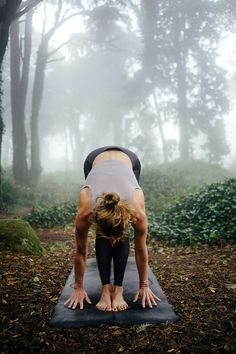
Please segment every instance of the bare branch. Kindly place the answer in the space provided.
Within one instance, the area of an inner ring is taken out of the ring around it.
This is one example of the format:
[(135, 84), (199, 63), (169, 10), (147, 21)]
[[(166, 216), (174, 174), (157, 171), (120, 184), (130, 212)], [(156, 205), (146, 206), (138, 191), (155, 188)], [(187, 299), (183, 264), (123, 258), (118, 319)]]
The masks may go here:
[(49, 58), (51, 56), (57, 52), (65, 45), (72, 41), (72, 39), (70, 39), (64, 42), (59, 46), (55, 49), (48, 53), (47, 57)]
[(63, 57), (58, 58), (56, 59), (48, 60), (47, 63), (49, 63), (61, 61), (65, 59), (64, 55)]
[(57, 9), (55, 13), (54, 20), (54, 26), (56, 26), (58, 24), (61, 13), (62, 7), (62, 0), (58, 0), (58, 5)]
[[(81, 13), (83, 12), (77, 12), (75, 13), (63, 18), (53, 27), (52, 27), (46, 34), (48, 41), (60, 26), (61, 26), (67, 21), (75, 16), (83, 14)], [(82, 13), (84, 14), (84, 12)]]
[(23, 6), (21, 7), (19, 12), (16, 13), (13, 19), (14, 21), (17, 18), (21, 17), (23, 15), (31, 9), (38, 5), (42, 0), (34, 0), (33, 2), (31, 1), (26, 2), (24, 5), (24, 8)]
[(46, 24), (47, 20), (47, 13), (46, 8), (46, 4), (44, 1), (44, 15), (43, 26), (42, 30), (41, 37), (43, 37), (45, 33)]

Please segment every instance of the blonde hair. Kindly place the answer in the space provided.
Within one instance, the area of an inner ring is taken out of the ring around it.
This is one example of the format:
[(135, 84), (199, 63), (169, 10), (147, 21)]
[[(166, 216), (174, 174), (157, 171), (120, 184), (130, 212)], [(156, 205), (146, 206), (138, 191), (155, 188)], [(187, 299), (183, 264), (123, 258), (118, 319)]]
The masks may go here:
[(112, 193), (105, 193), (100, 196), (96, 199), (97, 204), (94, 209), (93, 221), (96, 226), (97, 232), (98, 237), (102, 237), (106, 238), (110, 240), (118, 240), (122, 238), (128, 237), (128, 227), (133, 215), (133, 211), (129, 204), (127, 200), (121, 200), (119, 195), (114, 192)]

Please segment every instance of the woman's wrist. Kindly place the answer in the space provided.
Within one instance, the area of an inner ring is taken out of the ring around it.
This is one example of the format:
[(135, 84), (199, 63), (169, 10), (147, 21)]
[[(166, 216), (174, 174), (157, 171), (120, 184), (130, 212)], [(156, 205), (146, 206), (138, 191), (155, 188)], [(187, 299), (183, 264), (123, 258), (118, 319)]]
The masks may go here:
[(149, 281), (147, 280), (142, 280), (144, 281), (140, 281), (140, 288), (144, 288), (149, 287)]

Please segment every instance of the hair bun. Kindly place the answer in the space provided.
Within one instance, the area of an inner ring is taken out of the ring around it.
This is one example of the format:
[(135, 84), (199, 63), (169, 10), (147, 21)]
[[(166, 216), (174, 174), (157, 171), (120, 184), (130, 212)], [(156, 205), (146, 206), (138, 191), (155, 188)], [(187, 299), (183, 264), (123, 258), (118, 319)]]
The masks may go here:
[(120, 196), (116, 193), (107, 193), (104, 197), (104, 205), (106, 209), (110, 210), (114, 208), (116, 204), (118, 204), (120, 200)]

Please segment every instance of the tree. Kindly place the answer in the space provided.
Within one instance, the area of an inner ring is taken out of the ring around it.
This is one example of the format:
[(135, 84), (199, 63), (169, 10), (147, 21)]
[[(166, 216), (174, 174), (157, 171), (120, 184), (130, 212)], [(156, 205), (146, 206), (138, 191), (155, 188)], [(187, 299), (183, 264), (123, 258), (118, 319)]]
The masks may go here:
[(45, 17), (44, 26), (40, 44), (38, 49), (36, 63), (33, 86), (32, 95), (31, 121), (31, 159), (30, 176), (30, 180), (32, 184), (37, 184), (42, 170), (40, 158), (40, 144), (38, 127), (39, 119), (39, 115), (40, 107), (43, 95), (44, 84), (45, 76), (45, 70), (51, 56), (55, 54), (65, 43), (63, 43), (57, 48), (49, 52), (49, 42), (52, 37), (60, 26), (61, 26), (67, 21), (71, 18), (79, 14), (79, 12), (74, 12), (73, 14), (67, 15), (67, 9), (63, 14), (63, 5), (62, 0), (57, 0), (57, 9), (55, 13), (53, 26), (46, 32), (45, 30), (46, 18), (46, 14)]
[[(11, 97), (13, 137), (13, 175), (16, 183), (27, 184), (28, 180), (27, 153), (27, 138), (25, 128), (25, 108), (27, 93), (30, 67), (31, 47), (32, 20), (33, 12), (33, 8), (27, 12), (25, 22), (25, 32), (23, 41), (20, 39), (19, 20), (17, 19), (12, 23), (10, 31), (11, 55)], [(23, 55), (21, 52), (23, 46)]]
[[(177, 122), (179, 130), (179, 152), (181, 160), (188, 160), (193, 154), (192, 138), (200, 134), (206, 134), (206, 140), (210, 136), (216, 120), (221, 120), (228, 109), (228, 101), (225, 88), (226, 84), (224, 70), (216, 65), (215, 58), (221, 32), (225, 25), (223, 18), (227, 15), (226, 11), (222, 11), (226, 5), (225, 1), (204, 1), (192, 2), (188, 0), (173, 0), (153, 2), (147, 2), (143, 0), (141, 4), (142, 8), (140, 25), (143, 41), (143, 52), (142, 60), (143, 82), (147, 81), (148, 90), (144, 92), (143, 99), (148, 99), (155, 87), (161, 92), (165, 92), (170, 101), (171, 109), (165, 119)], [(156, 110), (163, 110), (160, 96), (156, 96)], [(227, 149), (222, 140), (222, 156), (226, 153)], [(213, 144), (206, 144), (203, 148), (213, 149)], [(218, 157), (220, 152), (218, 149)]]
[(3, 208), (2, 188), (2, 169), (1, 165), (2, 149), (2, 139), (4, 131), (4, 124), (2, 116), (2, 93), (1, 89), (2, 85), (2, 73), (0, 68), (0, 210), (4, 209)]

